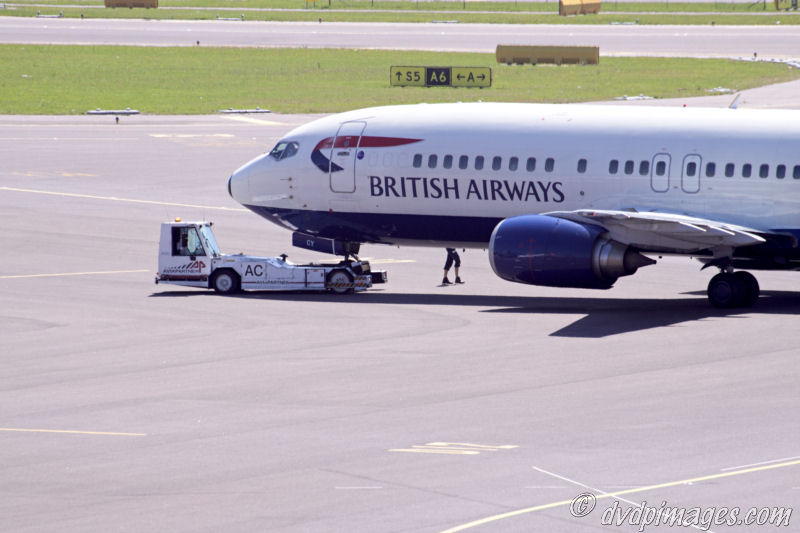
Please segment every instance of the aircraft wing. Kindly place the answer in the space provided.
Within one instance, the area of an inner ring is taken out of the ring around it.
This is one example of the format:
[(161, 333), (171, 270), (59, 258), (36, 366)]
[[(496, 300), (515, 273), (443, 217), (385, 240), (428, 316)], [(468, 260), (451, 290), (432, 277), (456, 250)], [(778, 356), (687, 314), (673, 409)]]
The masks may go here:
[(613, 210), (587, 210), (580, 210), (543, 213), (546, 215), (570, 220), (579, 223), (599, 225), (606, 229), (613, 240), (634, 246), (642, 250), (684, 253), (690, 253), (702, 250), (721, 250), (764, 243), (771, 236), (761, 231), (727, 223), (684, 215), (660, 212)]

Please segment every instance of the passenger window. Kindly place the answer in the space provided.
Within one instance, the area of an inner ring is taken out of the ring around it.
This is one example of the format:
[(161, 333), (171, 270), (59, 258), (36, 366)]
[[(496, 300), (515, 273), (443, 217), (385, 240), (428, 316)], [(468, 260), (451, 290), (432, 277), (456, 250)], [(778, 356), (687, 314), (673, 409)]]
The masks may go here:
[(800, 179), (800, 165), (795, 165), (793, 169), (793, 178), (796, 179)]
[(587, 168), (587, 160), (582, 158), (578, 162), (577, 171), (580, 173), (585, 173)]
[(532, 172), (535, 170), (536, 164), (536, 159), (532, 157), (531, 157), (527, 159), (526, 165), (526, 169), (528, 172)]
[(743, 165), (742, 170), (742, 176), (746, 178), (750, 178), (752, 171), (752, 165), (748, 163)]
[(469, 158), (465, 155), (461, 155), (459, 159), (459, 168), (463, 170), (468, 168), (468, 164)]
[(706, 170), (706, 176), (709, 177), (714, 177), (715, 175), (715, 163), (711, 162), (707, 163)]
[(728, 177), (733, 177), (735, 172), (735, 165), (732, 163), (727, 163), (725, 167), (725, 176)]
[(512, 171), (516, 171), (518, 167), (518, 158), (516, 157), (511, 157), (509, 160), (509, 170)]
[(612, 174), (617, 174), (619, 165), (618, 160), (611, 160), (609, 163), (609, 173)]
[(420, 168), (422, 164), (422, 155), (420, 154), (415, 154), (413, 158), (413, 167), (416, 168)]
[(761, 164), (759, 168), (759, 176), (762, 178), (767, 178), (769, 174), (769, 165), (767, 164)]
[(498, 156), (495, 156), (492, 161), (492, 169), (496, 171), (501, 169), (502, 162), (502, 158)]
[(785, 178), (786, 172), (786, 166), (782, 164), (776, 167), (776, 178), (781, 179)]
[(445, 155), (443, 159), (443, 167), (447, 169), (453, 168), (452, 167), (453, 159), (453, 155)]
[(645, 176), (649, 174), (649, 161), (645, 160), (640, 161), (639, 170), (639, 174), (643, 176)]
[(691, 177), (695, 176), (695, 175), (697, 171), (697, 164), (694, 162), (689, 162), (686, 167), (686, 175)]
[(547, 158), (545, 162), (545, 171), (548, 172), (552, 172), (554, 168), (554, 159), (552, 158)]
[(285, 159), (291, 157), (297, 153), (299, 145), (295, 142), (280, 141), (276, 145), (270, 152), (269, 156), (277, 160)]
[(666, 162), (664, 161), (658, 161), (656, 164), (656, 175), (660, 176), (664, 176), (666, 172)]
[(634, 162), (631, 160), (627, 160), (625, 163), (624, 172), (629, 175), (633, 173), (634, 167)]
[(428, 160), (428, 168), (436, 168), (438, 159), (438, 156), (434, 154), (430, 154)]
[(476, 156), (475, 159), (475, 170), (479, 170), (483, 169), (484, 163), (484, 157), (482, 156)]

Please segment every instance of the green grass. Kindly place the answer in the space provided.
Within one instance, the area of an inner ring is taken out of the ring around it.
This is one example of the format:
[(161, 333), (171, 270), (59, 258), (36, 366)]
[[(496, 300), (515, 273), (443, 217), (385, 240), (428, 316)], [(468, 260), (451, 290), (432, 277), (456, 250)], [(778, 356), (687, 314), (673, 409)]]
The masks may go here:
[[(706, 9), (699, 9), (693, 4), (623, 4), (605, 3), (599, 15), (561, 17), (557, 15), (557, 2), (531, 4), (524, 2), (516, 6), (512, 3), (478, 2), (466, 3), (466, 12), (460, 2), (421, 2), (418, 9), (416, 2), (376, 2), (373, 9), (368, 1), (333, 2), (330, 8), (326, 3), (310, 4), (308, 9), (303, 1), (291, 2), (287, 0), (243, 0), (235, 2), (214, 0), (160, 0), (159, 7), (179, 7), (180, 9), (118, 9), (95, 8), (103, 3), (96, 0), (50, 0), (54, 7), (40, 7), (32, 6), (12, 7), (1, 12), (5, 16), (34, 16), (39, 12), (52, 15), (61, 11), (66, 18), (113, 18), (211, 20), (217, 17), (238, 17), (243, 13), (246, 20), (292, 21), (363, 22), (430, 22), (434, 20), (457, 20), (462, 23), (551, 24), (584, 24), (637, 23), (645, 25), (679, 24), (702, 25), (753, 25), (800, 24), (800, 12), (775, 12), (773, 6), (764, 11), (759, 7), (749, 9), (741, 4), (698, 4)], [(86, 4), (86, 8), (55, 7), (67, 4)], [(45, 0), (17, 0), (21, 4)], [(249, 8), (266, 9), (262, 11), (242, 11)]]
[[(283, 113), (333, 112), (373, 105), (426, 102), (471, 101), (568, 102), (607, 100), (617, 96), (643, 94), (659, 98), (708, 94), (708, 90), (720, 86), (738, 90), (800, 78), (800, 71), (781, 64), (702, 59), (634, 58), (602, 58), (599, 66), (509, 66), (497, 64), (493, 54), (477, 54), (360, 50), (215, 48), (154, 48), (111, 46), (62, 46), (0, 45), (0, 114), (80, 114), (94, 108), (117, 109), (128, 107), (152, 114), (210, 114), (226, 108), (264, 108)], [(491, 66), (494, 72), (492, 89), (402, 88), (389, 86), (390, 65), (455, 66)]]

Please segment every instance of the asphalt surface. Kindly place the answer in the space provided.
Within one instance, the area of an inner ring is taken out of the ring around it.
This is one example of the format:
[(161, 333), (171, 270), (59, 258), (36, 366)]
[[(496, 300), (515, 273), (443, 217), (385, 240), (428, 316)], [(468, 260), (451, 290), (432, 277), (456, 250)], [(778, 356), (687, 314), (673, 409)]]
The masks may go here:
[[(666, 258), (605, 292), (547, 289), (507, 284), (494, 276), (482, 251), (463, 252), (465, 286), (437, 288), (444, 252), (438, 249), (365, 247), (364, 254), (389, 272), (390, 284), (360, 295), (250, 293), (227, 299), (202, 290), (153, 285), (159, 221), (175, 218), (213, 220), (223, 250), (271, 255), (287, 252), (296, 262), (324, 258), (290, 247), (288, 233), (244, 211), (224, 193), (225, 177), (240, 164), (268, 148), (287, 130), (314, 117), (263, 115), (244, 117), (123, 117), (117, 126), (112, 117), (0, 117), (0, 216), (5, 254), (0, 266), (0, 406), (3, 529), (11, 531), (443, 531), (461, 527), (478, 531), (637, 531), (639, 525), (607, 526), (615, 500), (620, 512), (640, 505), (698, 507), (793, 507), (798, 501), (797, 349), (793, 346), (800, 287), (794, 273), (759, 273), (764, 296), (754, 310), (725, 312), (708, 307), (703, 290), (709, 276), (688, 259)], [(798, 84), (794, 82), (743, 92), (742, 107), (798, 107)], [(660, 105), (729, 105), (731, 95), (656, 102)], [(202, 42), (230, 33), (223, 25), (200, 25), (172, 33), (207, 31)], [(570, 501), (585, 491), (597, 495), (596, 508), (586, 517), (574, 517), (589, 508)], [(158, 36), (141, 25), (113, 32), (112, 43), (136, 32)], [(753, 531), (752, 527), (717, 526), (700, 520), (697, 529)], [(0, 19), (0, 40), (12, 37), (5, 19)], [(67, 32), (67, 43), (94, 34)], [(345, 30), (333, 46), (353, 41)], [(798, 530), (796, 515), (784, 530)]]
[(747, 58), (800, 59), (800, 33), (796, 26), (647, 26), (625, 25), (546, 25), (350, 23), (187, 21), (68, 19), (43, 19), (0, 16), (0, 42), (28, 44), (109, 44), (155, 46), (214, 46), (316, 47), (488, 52), (493, 54), (498, 44), (569, 45), (599, 46), (601, 55), (614, 56), (714, 57)]
[[(753, 310), (720, 311), (709, 307), (703, 291), (712, 274), (687, 258), (666, 258), (605, 291), (550, 289), (510, 284), (493, 276), (484, 251), (462, 252), (464, 285), (439, 288), (444, 249), (367, 246), (362, 253), (390, 272), (388, 285), (354, 296), (259, 292), (224, 298), (208, 291), (153, 284), (160, 221), (176, 218), (212, 220), (224, 251), (271, 255), (287, 252), (297, 262), (320, 257), (290, 246), (290, 233), (243, 210), (225, 194), (225, 179), (241, 163), (271, 147), (284, 132), (312, 116), (237, 117), (108, 117), (0, 117), (0, 358), (0, 511), (5, 531), (131, 531), (439, 532), (480, 521), (469, 531), (638, 531), (638, 525), (603, 526), (617, 500), (619, 512), (642, 505), (700, 507), (794, 507), (800, 498), (800, 430), (796, 334), (800, 304), (800, 281), (796, 273), (758, 273), (764, 295)], [(585, 518), (571, 516), (569, 501), (586, 491), (597, 495), (596, 509)], [(708, 525), (711, 531), (751, 531), (776, 529)], [(798, 509), (785, 531), (800, 531)]]

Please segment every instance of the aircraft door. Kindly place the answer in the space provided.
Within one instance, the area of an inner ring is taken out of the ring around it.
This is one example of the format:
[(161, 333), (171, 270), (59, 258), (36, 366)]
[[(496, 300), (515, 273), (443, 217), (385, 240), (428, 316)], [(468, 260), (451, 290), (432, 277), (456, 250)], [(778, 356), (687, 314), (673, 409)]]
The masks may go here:
[(658, 153), (653, 158), (651, 168), (651, 187), (654, 192), (665, 192), (669, 191), (670, 181), (671, 155), (664, 153)]
[(700, 188), (700, 176), (702, 164), (702, 159), (700, 155), (696, 154), (689, 154), (684, 158), (683, 163), (681, 182), (682, 190), (686, 193), (694, 194), (699, 192)]
[(355, 192), (355, 180), (356, 166), (358, 159), (359, 146), (362, 133), (366, 126), (366, 122), (345, 122), (340, 126), (333, 143), (330, 156), (330, 187), (333, 192), (350, 193)]

